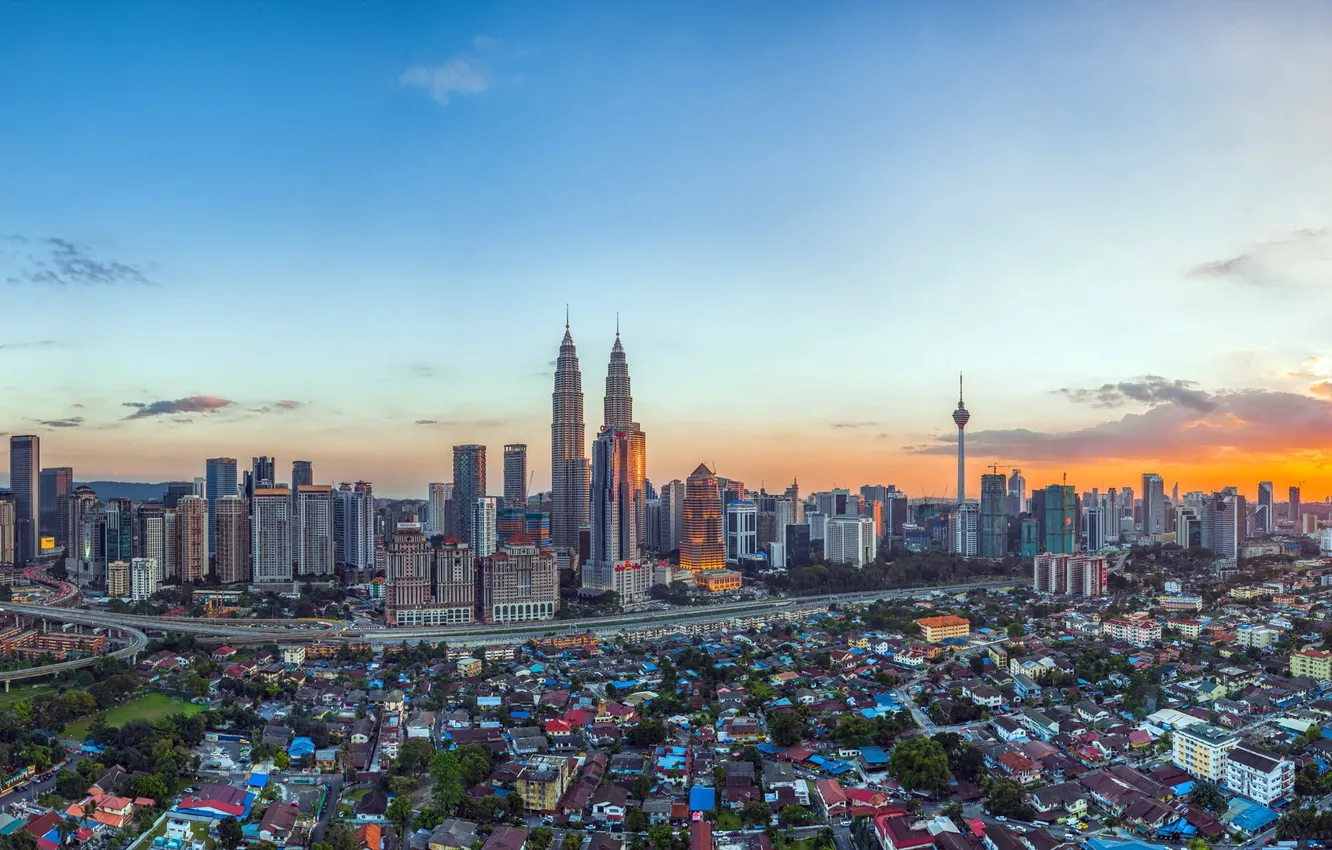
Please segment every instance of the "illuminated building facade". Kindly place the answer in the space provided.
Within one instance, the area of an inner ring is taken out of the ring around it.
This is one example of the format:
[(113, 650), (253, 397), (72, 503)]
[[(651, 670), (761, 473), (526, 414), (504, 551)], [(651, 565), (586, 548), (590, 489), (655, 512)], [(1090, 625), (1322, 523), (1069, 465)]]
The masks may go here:
[(687, 480), (683, 509), (681, 535), (679, 547), (680, 566), (696, 574), (703, 571), (725, 569), (726, 557), (721, 498), (716, 477), (704, 464), (700, 464)]

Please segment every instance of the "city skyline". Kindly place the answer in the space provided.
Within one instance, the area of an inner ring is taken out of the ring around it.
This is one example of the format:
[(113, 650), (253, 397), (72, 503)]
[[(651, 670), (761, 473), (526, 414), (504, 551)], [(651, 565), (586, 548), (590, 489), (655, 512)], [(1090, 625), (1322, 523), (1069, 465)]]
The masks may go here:
[[(1332, 169), (1324, 159), (1332, 8), (1314, 3), (1117, 4), (1112, 8), (849, 6), (641, 5), (608, 13), (527, 5), (463, 10), (409, 3), (387, 12), (352, 3), (257, 8), (188, 3), (158, 5), (7, 4), (0, 29), (12, 37), (0, 59), (15, 105), (0, 141), (8, 204), (0, 211), (0, 265), (8, 320), (0, 333), (0, 433), (40, 435), (43, 467), (71, 466), (79, 480), (191, 481), (212, 457), (313, 458), (319, 482), (372, 480), (379, 495), (423, 498), (428, 484), (450, 479), (452, 445), (527, 443), (534, 491), (551, 487), (545, 444), (559, 320), (570, 303), (574, 332), (599, 369), (619, 314), (639, 387), (634, 414), (652, 436), (651, 481), (683, 480), (699, 464), (772, 491), (797, 478), (810, 490), (890, 481), (913, 495), (955, 496), (951, 375), (967, 372), (969, 491), (989, 464), (1021, 467), (1034, 487), (1068, 478), (1082, 490), (1126, 485), (1150, 469), (1186, 490), (1297, 485), (1310, 503), (1332, 493), (1325, 437), (1332, 432), (1332, 361), (1319, 294), (1332, 265)], [(721, 336), (746, 346), (742, 371), (719, 355)], [(1042, 345), (1060, 337), (1074, 343), (1067, 357), (1042, 357)], [(210, 339), (183, 352), (175, 344), (203, 325)], [(500, 463), (490, 464), (489, 493), (501, 493)], [(445, 325), (452, 344), (431, 346)]]

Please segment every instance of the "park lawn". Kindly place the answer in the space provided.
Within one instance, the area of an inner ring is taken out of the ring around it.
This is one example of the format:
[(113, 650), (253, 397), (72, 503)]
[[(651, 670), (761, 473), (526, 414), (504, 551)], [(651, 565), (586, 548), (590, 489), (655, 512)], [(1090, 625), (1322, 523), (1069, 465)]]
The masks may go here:
[[(119, 727), (131, 720), (139, 718), (152, 721), (175, 714), (193, 715), (203, 710), (202, 706), (160, 693), (149, 693), (100, 714), (110, 727)], [(88, 717), (69, 726), (66, 731), (67, 736), (75, 740), (82, 740), (86, 737), (92, 718)]]
[(7, 708), (21, 700), (28, 699), (47, 694), (55, 693), (58, 689), (50, 685), (28, 685), (24, 686), (13, 686), (9, 692), (0, 692), (0, 709)]

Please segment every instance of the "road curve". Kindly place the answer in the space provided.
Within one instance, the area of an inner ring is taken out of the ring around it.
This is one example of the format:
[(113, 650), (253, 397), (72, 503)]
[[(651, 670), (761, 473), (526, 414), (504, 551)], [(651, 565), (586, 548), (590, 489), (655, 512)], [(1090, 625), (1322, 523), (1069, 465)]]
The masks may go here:
[[(104, 655), (96, 655), (37, 667), (11, 671), (0, 671), (0, 681), (6, 682), (6, 691), (10, 682), (45, 677), (69, 670), (93, 666), (100, 662), (104, 657), (123, 658), (136, 655), (144, 649), (148, 642), (148, 636), (143, 632), (133, 628), (117, 626), (112, 628), (128, 635), (130, 639), (128, 645)], [(48, 618), (56, 619), (58, 613), (63, 613), (66, 609), (59, 609)]]
[(368, 642), (378, 644), (442, 639), (461, 646), (494, 643), (520, 643), (544, 635), (585, 632), (607, 635), (639, 627), (725, 623), (736, 619), (803, 611), (835, 604), (865, 603), (883, 599), (923, 596), (932, 593), (1010, 587), (1031, 583), (1030, 577), (1016, 577), (1008, 580), (986, 583), (913, 588), (789, 598), (781, 598), (625, 614), (577, 620), (550, 620), (505, 624), (411, 628), (379, 627), (356, 629), (337, 621), (318, 621), (319, 629), (295, 627), (293, 621), (217, 620), (154, 617), (14, 603), (0, 603), (1, 610), (69, 622), (135, 631), (144, 630), (167, 631), (225, 638), (249, 638), (268, 637), (279, 644), (325, 640)]

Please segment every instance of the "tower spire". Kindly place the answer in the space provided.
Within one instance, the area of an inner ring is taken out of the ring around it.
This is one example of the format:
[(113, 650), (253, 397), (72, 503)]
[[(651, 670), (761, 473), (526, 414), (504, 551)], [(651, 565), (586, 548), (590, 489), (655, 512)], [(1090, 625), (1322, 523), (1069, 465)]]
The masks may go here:
[(569, 305), (566, 301), (566, 331), (568, 331), (570, 327), (570, 320)]
[(963, 374), (960, 370), (959, 375), (959, 408), (964, 408), (963, 397)]

